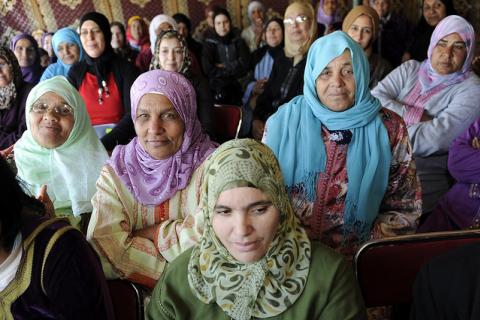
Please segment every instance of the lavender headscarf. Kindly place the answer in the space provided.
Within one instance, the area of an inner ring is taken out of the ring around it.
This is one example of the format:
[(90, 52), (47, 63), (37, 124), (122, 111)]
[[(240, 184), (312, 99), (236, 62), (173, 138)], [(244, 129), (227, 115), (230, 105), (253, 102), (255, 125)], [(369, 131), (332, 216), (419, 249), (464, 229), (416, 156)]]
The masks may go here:
[(338, 12), (338, 7), (337, 9), (333, 15), (327, 15), (323, 9), (324, 1), (326, 0), (320, 0), (320, 1), (317, 12), (317, 22), (326, 26), (332, 25), (333, 23), (341, 21), (341, 18)]
[(200, 123), (196, 116), (196, 98), (195, 91), (188, 80), (178, 73), (159, 70), (153, 70), (142, 74), (134, 82), (131, 89), (131, 100), (132, 104), (131, 113), (132, 118), (135, 123), (136, 111), (140, 100), (146, 93), (155, 93), (164, 95), (170, 100), (183, 121), (185, 126), (182, 145), (178, 151), (168, 159), (160, 160), (154, 159), (141, 145), (136, 137), (128, 144), (124, 146), (120, 145), (115, 148), (109, 163), (121, 180), (137, 200), (144, 205), (157, 205), (171, 198), (177, 191), (185, 188), (188, 184), (192, 173), (217, 146), (202, 132)]
[[(475, 45), (475, 31), (471, 24), (461, 17), (456, 15), (450, 15), (443, 19), (436, 27), (431, 37), (430, 44), (428, 50), (428, 58), (422, 62), (419, 72), (419, 78), (422, 88), (422, 94), (429, 91), (440, 84), (447, 86), (453, 85), (466, 79), (471, 75), (471, 63), (474, 57)], [(461, 70), (447, 75), (440, 75), (434, 70), (431, 64), (431, 59), (433, 50), (439, 41), (446, 36), (453, 33), (458, 33), (465, 43), (467, 47), (467, 56)]]
[(43, 72), (43, 69), (40, 63), (40, 59), (38, 43), (36, 41), (31, 35), (24, 33), (14, 37), (11, 41), (10, 48), (15, 53), (15, 48), (18, 41), (22, 39), (26, 39), (30, 41), (35, 49), (36, 55), (34, 62), (32, 65), (25, 67), (21, 67), (21, 69), (24, 81), (29, 83), (36, 84), (38, 83)]

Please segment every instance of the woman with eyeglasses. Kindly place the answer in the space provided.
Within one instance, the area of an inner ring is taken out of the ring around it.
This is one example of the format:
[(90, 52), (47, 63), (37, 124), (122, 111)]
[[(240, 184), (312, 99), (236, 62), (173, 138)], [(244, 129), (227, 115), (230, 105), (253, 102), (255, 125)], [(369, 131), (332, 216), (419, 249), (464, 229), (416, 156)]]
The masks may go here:
[(302, 93), (303, 85), (303, 76), (306, 60), (306, 56), (311, 44), (317, 38), (317, 25), (314, 19), (314, 10), (312, 6), (305, 2), (296, 1), (289, 5), (286, 9), (283, 22), (285, 27), (285, 42), (284, 49), (279, 52), (275, 58), (270, 77), (265, 85), (263, 93), (256, 98), (250, 99), (249, 105), (253, 110), (253, 117), (251, 134), (256, 140), (261, 140), (263, 134), (265, 123), (269, 116), (276, 112), (279, 106), (287, 102), (296, 96)]
[(42, 82), (33, 88), (27, 98), (25, 111), (27, 129), (14, 146), (14, 159), (19, 178), (26, 182), (26, 186), (29, 192), (34, 195), (40, 195), (45, 200), (50, 198), (53, 202), (54, 215), (58, 217), (67, 217), (74, 227), (86, 231), (90, 213), (92, 209), (91, 199), (95, 191), (95, 184), (100, 174), (100, 170), (108, 158), (107, 152), (98, 139), (91, 125), (83, 99), (75, 88), (61, 75)]
[(69, 72), (68, 79), (80, 93), (85, 102), (92, 125), (97, 127), (97, 132), (106, 149), (110, 151), (118, 144), (126, 144), (135, 134), (130, 114), (130, 98), (129, 94), (130, 88), (138, 73), (135, 67), (126, 60), (114, 54), (111, 44), (112, 34), (108, 20), (103, 14), (96, 12), (91, 12), (84, 15), (80, 21), (80, 38), (85, 54), (85, 60), (73, 65)]
[(28, 83), (23, 80), (21, 70), (17, 60), (13, 52), (9, 49), (5, 47), (0, 47), (0, 150), (6, 149), (15, 143), (21, 136), (26, 129), (25, 116), (25, 105), (27, 97), (33, 85)]

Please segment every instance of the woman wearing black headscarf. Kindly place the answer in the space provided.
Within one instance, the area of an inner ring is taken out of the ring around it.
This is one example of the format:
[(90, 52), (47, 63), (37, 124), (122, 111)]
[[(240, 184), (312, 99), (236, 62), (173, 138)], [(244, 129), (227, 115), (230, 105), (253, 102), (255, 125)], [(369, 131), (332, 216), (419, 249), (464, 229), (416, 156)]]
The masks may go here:
[(86, 55), (85, 61), (78, 63), (71, 68), (68, 76), (70, 81), (79, 91), (86, 104), (91, 121), (94, 126), (112, 127), (113, 129), (104, 135), (101, 140), (107, 150), (111, 151), (118, 144), (126, 144), (135, 134), (130, 113), (130, 88), (138, 73), (134, 66), (124, 59), (114, 54), (111, 44), (112, 35), (109, 22), (105, 16), (97, 12), (89, 12), (82, 17), (80, 23), (80, 39)]

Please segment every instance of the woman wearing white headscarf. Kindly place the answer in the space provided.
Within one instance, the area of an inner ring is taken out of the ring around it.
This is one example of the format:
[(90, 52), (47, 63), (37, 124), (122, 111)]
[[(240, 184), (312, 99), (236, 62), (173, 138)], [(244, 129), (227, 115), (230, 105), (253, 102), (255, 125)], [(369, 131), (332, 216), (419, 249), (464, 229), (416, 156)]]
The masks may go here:
[(248, 5), (247, 13), (250, 25), (242, 30), (241, 36), (249, 48), (251, 52), (255, 51), (257, 49), (262, 46), (264, 42), (262, 38), (263, 31), (265, 19), (265, 8), (262, 2), (253, 0)]

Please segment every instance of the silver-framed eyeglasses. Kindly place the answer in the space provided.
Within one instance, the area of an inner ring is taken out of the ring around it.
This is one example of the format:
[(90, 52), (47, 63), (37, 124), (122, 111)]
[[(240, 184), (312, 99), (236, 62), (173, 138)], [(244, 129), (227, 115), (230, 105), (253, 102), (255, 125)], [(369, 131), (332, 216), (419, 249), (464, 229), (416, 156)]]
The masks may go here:
[(56, 114), (60, 116), (67, 116), (72, 115), (74, 114), (74, 110), (70, 105), (66, 104), (60, 104), (52, 106), (48, 105), (47, 103), (39, 102), (40, 103), (35, 103), (31, 108), (30, 110), (36, 113), (40, 114), (44, 114), (51, 110)]
[(295, 19), (289, 18), (284, 19), (283, 21), (284, 25), (291, 25), (298, 24), (302, 24), (308, 21), (309, 19), (310, 18), (304, 15), (298, 15)]

